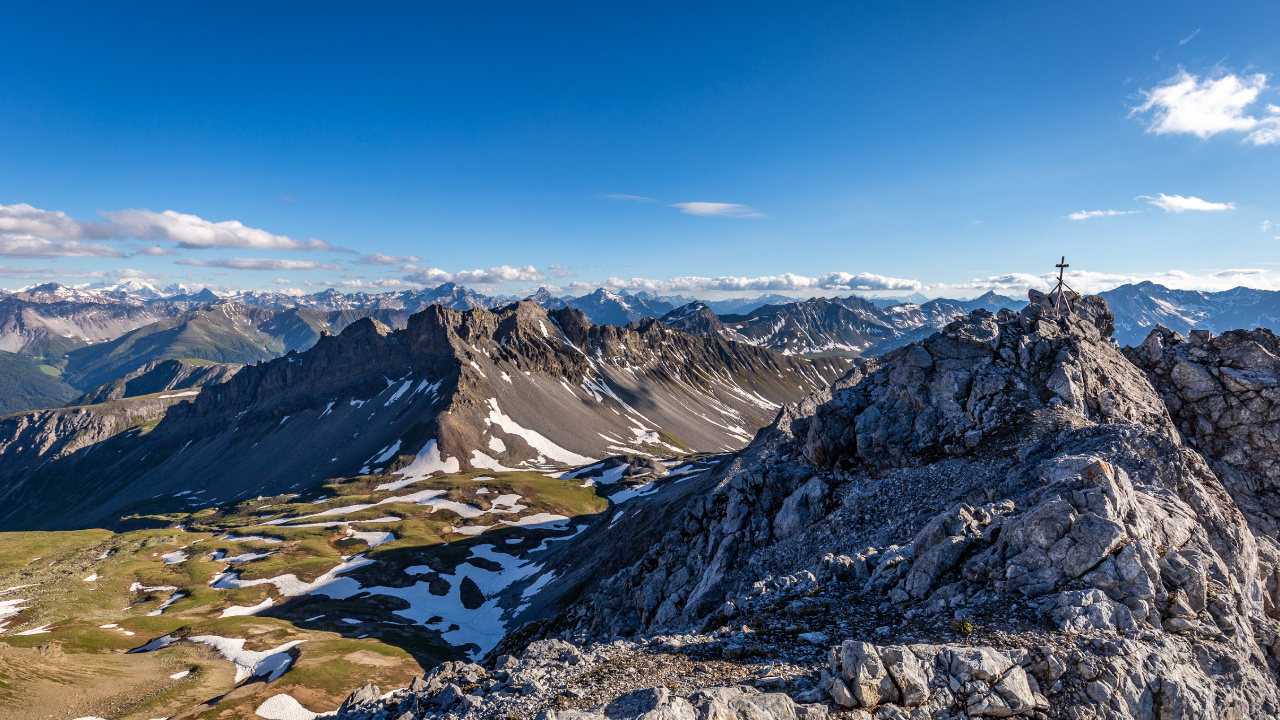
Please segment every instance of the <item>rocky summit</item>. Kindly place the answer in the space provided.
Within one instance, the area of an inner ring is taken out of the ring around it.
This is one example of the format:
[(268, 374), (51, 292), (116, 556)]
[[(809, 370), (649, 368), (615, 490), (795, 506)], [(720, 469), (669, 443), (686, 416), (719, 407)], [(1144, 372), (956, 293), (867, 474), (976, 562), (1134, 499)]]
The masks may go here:
[[(405, 689), (357, 689), (340, 709), (338, 718), (726, 719), (1015, 717), (1148, 719), (1273, 718), (1280, 715), (1275, 482), (1280, 343), (1269, 331), (1181, 335), (1157, 327), (1140, 347), (1122, 351), (1112, 339), (1113, 317), (1104, 299), (1073, 297), (1073, 312), (1056, 313), (1051, 298), (1035, 293), (1022, 312), (978, 310), (947, 325), (941, 333), (861, 365), (830, 388), (788, 407), (746, 449), (662, 502), (590, 530), (547, 560), (557, 578), (541, 591), (539, 612), (478, 664), (443, 664)], [(610, 557), (585, 573), (583, 561)]]

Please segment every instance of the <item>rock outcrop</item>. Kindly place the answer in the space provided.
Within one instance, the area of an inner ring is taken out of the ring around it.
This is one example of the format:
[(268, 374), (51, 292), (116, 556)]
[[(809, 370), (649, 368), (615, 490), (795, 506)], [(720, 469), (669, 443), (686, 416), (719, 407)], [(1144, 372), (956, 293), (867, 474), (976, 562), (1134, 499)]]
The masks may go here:
[(189, 361), (171, 359), (148, 363), (116, 380), (98, 387), (73, 401), (69, 405), (92, 405), (128, 397), (201, 387), (225, 382), (241, 369), (243, 365)]

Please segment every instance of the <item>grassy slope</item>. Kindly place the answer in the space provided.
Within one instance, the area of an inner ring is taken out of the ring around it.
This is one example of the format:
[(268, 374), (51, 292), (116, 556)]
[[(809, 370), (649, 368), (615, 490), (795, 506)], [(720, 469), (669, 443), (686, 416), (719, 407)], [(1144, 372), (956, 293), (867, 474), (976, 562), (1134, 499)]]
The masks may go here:
[(36, 409), (61, 406), (78, 395), (77, 391), (58, 376), (58, 371), (31, 358), (7, 352), (0, 351), (0, 415)]
[[(111, 689), (118, 709), (110, 717), (131, 720), (173, 715), (200, 699), (223, 696), (235, 685), (225, 660), (194, 643), (180, 643), (151, 654), (119, 655), (160, 636), (209, 634), (247, 639), (246, 649), (265, 650), (292, 640), (303, 640), (296, 663), (278, 680), (269, 684), (247, 682), (223, 703), (197, 713), (195, 717), (248, 718), (265, 698), (286, 691), (318, 712), (334, 708), (351, 689), (366, 682), (397, 688), (439, 661), (462, 657), (439, 638), (439, 630), (395, 619), (394, 613), (405, 606), (398, 599), (378, 596), (336, 600), (316, 594), (284, 598), (269, 584), (221, 591), (209, 585), (226, 565), (209, 554), (273, 553), (267, 557), (235, 566), (243, 580), (292, 574), (308, 582), (360, 551), (381, 562), (351, 572), (366, 585), (405, 582), (404, 567), (425, 564), (442, 573), (453, 573), (476, 543), (492, 544), (507, 554), (527, 551), (552, 534), (547, 530), (503, 527), (476, 538), (451, 532), (450, 528), (516, 517), (488, 515), (464, 520), (452, 512), (405, 502), (382, 503), (374, 508), (316, 519), (330, 520), (393, 517), (395, 521), (355, 525), (362, 531), (392, 531), (396, 539), (370, 551), (362, 540), (347, 537), (342, 527), (296, 527), (260, 524), (270, 519), (305, 515), (429, 489), (443, 490), (446, 498), (485, 509), (489, 499), (504, 493), (518, 493), (527, 507), (518, 514), (552, 513), (573, 517), (600, 514), (609, 506), (603, 489), (529, 472), (493, 473), (476, 482), (476, 473), (424, 480), (396, 491), (375, 490), (388, 476), (363, 476), (337, 481), (296, 496), (265, 498), (208, 508), (187, 496), (157, 498), (135, 509), (138, 515), (175, 523), (169, 528), (113, 533), (104, 530), (0, 533), (0, 588), (41, 583), (0, 595), (3, 600), (26, 598), (28, 609), (0, 630), (0, 669), (10, 655), (29, 672), (0, 682), (0, 701), (35, 703), (51, 682), (67, 683), (79, 693), (97, 693), (88, 677), (110, 670), (126, 678), (151, 678), (134, 690)], [(277, 605), (255, 616), (218, 617), (228, 606), (253, 606), (271, 597)], [(171, 586), (187, 594), (158, 615), (150, 616), (172, 592), (129, 589), (136, 582), (146, 586)], [(69, 658), (45, 671), (37, 660), (54, 645)], [(189, 560), (165, 565), (162, 555), (185, 547)], [(228, 532), (283, 540), (218, 540)], [(171, 679), (165, 674), (183, 666), (196, 670), (185, 678)], [(48, 624), (48, 632), (23, 637), (12, 633)], [(89, 668), (77, 679), (66, 674), (79, 667)]]
[(284, 348), (278, 340), (250, 326), (239, 324), (219, 311), (201, 311), (178, 319), (158, 322), (130, 332), (113, 341), (80, 349), (70, 353), (65, 373), (70, 384), (87, 390), (122, 376), (151, 361), (174, 358), (198, 359), (221, 363), (253, 364), (262, 359), (270, 359), (283, 354)]

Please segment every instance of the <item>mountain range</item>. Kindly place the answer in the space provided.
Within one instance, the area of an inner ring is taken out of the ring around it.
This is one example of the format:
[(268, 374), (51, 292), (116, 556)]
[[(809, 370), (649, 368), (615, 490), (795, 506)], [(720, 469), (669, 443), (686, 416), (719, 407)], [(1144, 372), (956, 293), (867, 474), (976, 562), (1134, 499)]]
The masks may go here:
[[(0, 411), (10, 412), (59, 405), (160, 360), (179, 359), (247, 365), (311, 347), (325, 334), (336, 333), (360, 318), (371, 317), (391, 328), (404, 328), (410, 315), (430, 306), (494, 309), (510, 303), (511, 298), (489, 297), (450, 282), (434, 288), (383, 293), (342, 293), (332, 289), (310, 295), (252, 291), (224, 297), (175, 285), (162, 290), (136, 282), (99, 289), (71, 288), (50, 283), (0, 297), (0, 349), (9, 372), (0, 387)], [(684, 297), (618, 293), (603, 289), (577, 297), (556, 297), (544, 287), (528, 299), (552, 310), (567, 307), (581, 311), (592, 324), (620, 327), (651, 317), (694, 335), (746, 343), (797, 356), (877, 356), (931, 335), (956, 317), (976, 309), (1020, 309), (1026, 303), (991, 292), (971, 300), (890, 301), (852, 296), (798, 301), (775, 295), (746, 300), (699, 301)], [(1140, 342), (1158, 323), (1184, 334), (1194, 328), (1217, 332), (1236, 327), (1275, 327), (1280, 319), (1280, 296), (1276, 292), (1243, 288), (1217, 293), (1173, 290), (1146, 281), (1101, 293), (1114, 307), (1117, 341), (1125, 345)]]
[[(403, 329), (395, 330), (371, 317), (361, 318), (336, 335), (325, 335), (303, 353), (291, 348), (282, 358), (193, 379), (200, 369), (153, 362), (142, 372), (89, 393), (88, 401), (113, 400), (114, 407), (184, 396), (190, 401), (164, 408), (148, 432), (124, 435), (93, 429), (93, 453), (76, 444), (95, 406), (12, 416), (0, 422), (0, 527), (44, 527), (117, 522), (121, 508), (159, 492), (203, 489), (225, 500), (281, 493), (333, 477), (399, 472), (389, 483), (408, 484), (437, 472), (547, 470), (583, 465), (615, 454), (642, 453), (659, 456), (732, 450), (747, 443), (781, 406), (833, 382), (851, 367), (847, 360), (790, 358), (753, 345), (688, 335), (651, 319), (621, 328), (591, 324), (581, 312), (570, 308), (550, 311), (530, 301), (489, 311), (477, 308), (462, 313), (436, 304), (411, 316)], [(229, 319), (229, 304), (218, 304), (199, 312)], [(218, 381), (199, 390), (161, 393)], [(116, 433), (130, 426), (113, 423)]]

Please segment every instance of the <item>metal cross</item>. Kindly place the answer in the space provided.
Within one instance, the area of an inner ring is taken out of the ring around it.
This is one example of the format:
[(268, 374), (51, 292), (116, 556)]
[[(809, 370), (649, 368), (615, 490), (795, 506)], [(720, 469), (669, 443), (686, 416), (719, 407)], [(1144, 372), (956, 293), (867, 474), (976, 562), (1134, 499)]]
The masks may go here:
[(1057, 285), (1054, 290), (1054, 302), (1055, 314), (1061, 315), (1061, 306), (1065, 302), (1068, 312), (1073, 312), (1069, 299), (1064, 299), (1063, 292), (1070, 289), (1064, 279), (1064, 271), (1070, 265), (1065, 262), (1065, 256), (1062, 256), (1060, 263), (1055, 266), (1059, 269), (1059, 277)]

